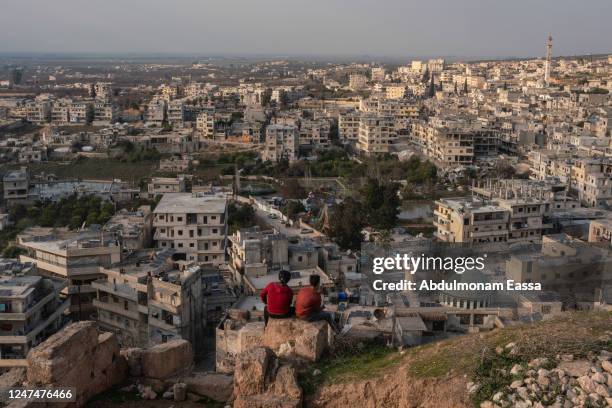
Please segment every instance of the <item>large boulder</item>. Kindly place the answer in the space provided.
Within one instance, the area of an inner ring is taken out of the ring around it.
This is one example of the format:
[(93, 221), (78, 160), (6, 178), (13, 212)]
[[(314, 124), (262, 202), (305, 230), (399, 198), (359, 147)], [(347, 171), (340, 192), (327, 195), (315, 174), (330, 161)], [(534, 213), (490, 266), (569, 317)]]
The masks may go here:
[(129, 371), (129, 375), (132, 377), (142, 377), (142, 357), (144, 350), (140, 348), (128, 348), (121, 350), (121, 354), (125, 359), (128, 365)]
[(329, 326), (326, 321), (308, 322), (298, 319), (269, 319), (268, 324), (265, 329), (262, 341), (262, 345), (278, 352), (282, 349), (286, 349), (288, 344), (291, 349), (291, 353), (297, 357), (305, 359), (309, 361), (318, 361), (323, 353), (329, 346)]
[(298, 386), (296, 370), (291, 365), (281, 364), (272, 351), (265, 347), (258, 347), (242, 353), (237, 357), (234, 378), (234, 408), (296, 408), (302, 405), (302, 389)]
[(27, 357), (28, 363), (25, 387), (70, 387), (74, 389), (76, 394), (76, 406), (83, 406), (89, 398), (110, 388), (122, 382), (126, 378), (127, 366), (125, 359), (121, 356), (118, 341), (114, 334), (106, 333), (98, 334), (96, 323), (89, 321), (82, 321), (68, 326), (45, 341), (30, 351)]
[(273, 358), (273, 354), (270, 349), (263, 347), (251, 349), (240, 354), (237, 359), (235, 367), (234, 378), (234, 389), (237, 394), (244, 395), (251, 395), (263, 393), (265, 390), (265, 383), (268, 366)]
[(214, 373), (195, 373), (188, 377), (183, 378), (182, 381), (186, 384), (188, 392), (202, 396), (204, 396), (219, 402), (225, 402), (229, 400), (232, 394), (233, 382), (233, 377), (228, 375), (212, 372)]
[(191, 345), (187, 340), (181, 339), (176, 339), (168, 342), (153, 346), (153, 347), (143, 350), (141, 355), (142, 373), (143, 377), (158, 379), (165, 379), (182, 372), (187, 371), (192, 367), (193, 359), (193, 351)]

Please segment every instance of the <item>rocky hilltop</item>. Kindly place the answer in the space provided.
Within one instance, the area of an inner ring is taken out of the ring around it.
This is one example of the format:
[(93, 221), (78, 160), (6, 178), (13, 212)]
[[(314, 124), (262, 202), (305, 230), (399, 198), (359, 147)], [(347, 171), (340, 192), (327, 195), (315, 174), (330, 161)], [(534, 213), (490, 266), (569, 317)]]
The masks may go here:
[(0, 388), (19, 386), (71, 386), (77, 388), (77, 406), (159, 407), (163, 406), (186, 407), (206, 405), (244, 407), (422, 407), (441, 408), (479, 407), (483, 408), (544, 407), (549, 406), (559, 408), (612, 406), (612, 313), (579, 312), (565, 314), (556, 320), (463, 336), (408, 349), (397, 350), (374, 344), (351, 343), (330, 336), (325, 325), (300, 323), (299, 331), (291, 320), (275, 322), (263, 335), (264, 341), (235, 349), (229, 373), (205, 373), (193, 371), (193, 354), (189, 342), (177, 340), (146, 349), (133, 348), (120, 350), (114, 334), (99, 333), (94, 322), (79, 322), (69, 326), (32, 350), (28, 356), (29, 368), (11, 370), (0, 377)]

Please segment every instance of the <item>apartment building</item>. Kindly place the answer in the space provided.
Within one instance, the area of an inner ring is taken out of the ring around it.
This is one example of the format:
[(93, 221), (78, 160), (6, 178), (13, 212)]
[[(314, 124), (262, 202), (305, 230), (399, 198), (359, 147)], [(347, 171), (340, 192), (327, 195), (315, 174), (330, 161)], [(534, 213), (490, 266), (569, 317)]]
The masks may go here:
[(267, 126), (266, 131), (266, 138), (263, 156), (263, 160), (277, 162), (284, 159), (292, 162), (298, 159), (299, 151), (299, 131), (297, 126), (276, 124)]
[(426, 66), (424, 62), (420, 60), (415, 60), (411, 61), (411, 69), (412, 71), (417, 73), (421, 73), (425, 70)]
[(432, 59), (428, 60), (427, 66), (430, 72), (434, 73), (438, 73), (444, 70), (445, 66), (445, 60), (440, 58), (441, 59)]
[(439, 241), (465, 243), (487, 243), (506, 242), (510, 243), (523, 242), (539, 242), (544, 234), (553, 227), (550, 217), (553, 207), (548, 199), (531, 196), (513, 196), (515, 197), (502, 198), (496, 197), (487, 201), (474, 201), (466, 199), (442, 199), (435, 202), (434, 217), (434, 225), (437, 229), (434, 234)]
[(174, 126), (181, 127), (184, 125), (185, 117), (185, 102), (181, 99), (171, 101), (168, 105), (168, 110), (167, 114), (168, 118), (168, 122)]
[(83, 102), (71, 102), (69, 109), (69, 120), (71, 124), (85, 124), (92, 120), (93, 112), (93, 108), (91, 102)]
[(63, 100), (59, 101), (55, 101), (52, 106), (51, 111), (51, 122), (56, 125), (67, 125), (70, 121), (70, 102)]
[(17, 237), (18, 245), (26, 250), (26, 254), (20, 255), (20, 262), (25, 263), (29, 262), (35, 264), (39, 273), (43, 276), (62, 280), (68, 285), (61, 292), (70, 299), (70, 312), (73, 320), (81, 320), (90, 318), (93, 312), (92, 301), (95, 293), (90, 284), (100, 277), (99, 266), (108, 266), (121, 260), (121, 248), (115, 238), (98, 231), (87, 231), (75, 232), (64, 229), (38, 228), (30, 228)]
[(70, 302), (61, 296), (60, 291), (66, 285), (60, 281), (36, 276), (30, 276), (5, 270), (0, 273), (0, 366), (4, 368), (27, 365), (25, 359), (30, 349), (34, 347), (59, 330), (68, 320), (64, 313), (69, 309)]
[(113, 90), (112, 83), (108, 82), (97, 82), (94, 86), (95, 99), (107, 101), (112, 99), (113, 94)]
[(196, 120), (196, 128), (200, 133), (204, 139), (214, 139), (215, 125), (214, 111), (208, 110), (198, 114)]
[(465, 122), (442, 121), (426, 123), (415, 123), (413, 127), (413, 143), (438, 165), (442, 167), (452, 167), (473, 164), (476, 158), (497, 155), (500, 144), (500, 134), (496, 130)]
[(399, 99), (404, 98), (404, 97), (406, 93), (406, 87), (402, 85), (389, 85), (385, 86), (385, 95), (387, 99)]
[(304, 146), (324, 147), (328, 145), (330, 141), (330, 125), (328, 121), (323, 119), (313, 120), (303, 119), (300, 121), (299, 132), (299, 145)]
[(351, 142), (356, 142), (359, 137), (359, 124), (361, 116), (361, 113), (350, 111), (352, 112), (343, 113), (339, 114), (338, 124), (338, 128), (339, 138), (342, 142), (346, 143)]
[(44, 101), (31, 101), (26, 104), (26, 120), (30, 122), (40, 124), (49, 122), (51, 119), (52, 105), (51, 101), (46, 100)]
[(371, 81), (374, 82), (383, 82), (385, 79), (385, 75), (386, 75), (384, 67), (374, 67), (372, 68), (371, 69)]
[(394, 126), (394, 118), (390, 116), (365, 115), (360, 118), (358, 142), (357, 147), (362, 153), (369, 154), (388, 153), (392, 150), (390, 148), (397, 138), (397, 133)]
[(205, 319), (202, 285), (201, 268), (193, 263), (177, 262), (172, 260), (173, 250), (163, 250), (151, 254), (139, 260), (100, 269), (102, 277), (91, 284), (96, 291), (96, 297), (93, 303), (95, 307), (100, 329), (116, 333), (122, 347), (146, 347), (166, 342), (173, 339), (184, 339), (190, 341), (196, 352), (204, 346), (202, 341)]
[(224, 262), (227, 231), (227, 200), (225, 196), (209, 194), (173, 193), (163, 195), (154, 212), (153, 226), (154, 230), (154, 240), (158, 249), (174, 249), (180, 257), (188, 261), (194, 261), (218, 265)]
[(152, 222), (153, 216), (150, 206), (141, 206), (135, 211), (129, 211), (123, 208), (110, 218), (108, 222), (104, 225), (103, 230), (115, 236), (119, 242), (122, 249), (127, 250), (138, 250), (150, 247), (152, 235)]
[(284, 234), (262, 231), (257, 227), (240, 230), (228, 238), (229, 266), (233, 282), (249, 294), (257, 294), (269, 283), (277, 280), (279, 271), (283, 269), (290, 271), (292, 276), (289, 286), (297, 290), (302, 286), (307, 286), (309, 277), (313, 273), (321, 276), (321, 283), (323, 287), (332, 287), (333, 283), (329, 276), (320, 266), (320, 246), (309, 240), (299, 240), (290, 242)]
[(609, 248), (598, 247), (565, 234), (544, 235), (540, 250), (532, 252), (511, 255), (506, 262), (506, 277), (517, 282), (540, 283), (543, 290), (557, 292), (569, 308), (579, 307), (592, 308), (598, 294), (602, 288), (612, 284), (612, 271), (610, 267), (610, 255)]
[(580, 201), (584, 204), (591, 207), (608, 207), (612, 202), (612, 161), (609, 159), (586, 158), (575, 160), (571, 169), (571, 179), (569, 183), (572, 189), (577, 195)]
[(106, 125), (115, 123), (119, 118), (119, 114), (117, 106), (115, 104), (108, 102), (101, 102), (99, 101), (94, 104), (93, 109), (93, 119), (94, 125)]
[(147, 189), (148, 195), (154, 197), (162, 194), (171, 193), (181, 193), (186, 192), (186, 181), (183, 176), (179, 176), (174, 178), (168, 177), (153, 177), (148, 184)]
[(21, 169), (9, 171), (3, 178), (3, 195), (6, 205), (9, 206), (19, 203), (26, 202), (29, 198), (30, 177), (28, 169), (24, 167), (19, 168)]
[(608, 246), (612, 246), (612, 219), (607, 219), (591, 220), (589, 226), (588, 243), (595, 243), (604, 244)]
[(150, 101), (147, 107), (146, 118), (146, 122), (150, 124), (154, 124), (160, 126), (166, 121), (167, 117), (167, 104), (165, 100), (157, 97)]
[(439, 240), (445, 242), (472, 243), (507, 242), (509, 237), (509, 213), (506, 209), (494, 204), (485, 204), (479, 201), (474, 202), (461, 199), (443, 199), (435, 201), (433, 225), (437, 228), (433, 235)]
[(239, 230), (228, 239), (229, 268), (234, 283), (244, 289), (247, 293), (256, 294), (262, 290), (266, 284), (276, 279), (281, 268), (290, 271), (292, 276), (289, 286), (297, 290), (302, 286), (308, 285), (307, 281), (309, 275), (316, 274), (321, 276), (321, 282), (324, 287), (334, 286), (331, 277), (340, 280), (345, 274), (357, 272), (357, 259), (353, 256), (342, 254), (336, 245), (331, 243), (325, 244), (316, 243), (308, 239), (290, 239), (283, 234), (270, 231), (263, 231), (256, 227)]
[(351, 74), (349, 77), (349, 87), (353, 90), (361, 90), (366, 88), (368, 80), (366, 76), (361, 74)]

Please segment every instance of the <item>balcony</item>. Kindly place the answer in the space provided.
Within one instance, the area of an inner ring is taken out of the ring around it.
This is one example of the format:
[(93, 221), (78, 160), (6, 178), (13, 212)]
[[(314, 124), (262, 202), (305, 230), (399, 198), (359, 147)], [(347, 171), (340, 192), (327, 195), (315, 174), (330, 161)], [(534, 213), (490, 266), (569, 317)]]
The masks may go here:
[(97, 309), (108, 311), (134, 320), (139, 320), (139, 313), (135, 311), (127, 310), (121, 305), (117, 303), (104, 302), (97, 299), (93, 299), (93, 306)]

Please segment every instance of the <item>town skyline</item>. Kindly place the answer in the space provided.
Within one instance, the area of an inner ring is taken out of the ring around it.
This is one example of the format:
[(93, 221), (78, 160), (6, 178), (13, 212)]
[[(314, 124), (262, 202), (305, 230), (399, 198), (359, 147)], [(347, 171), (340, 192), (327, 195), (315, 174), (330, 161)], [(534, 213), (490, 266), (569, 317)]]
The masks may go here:
[[(342, 0), (325, 3), (310, 2), (306, 5), (288, 5), (275, 0), (266, 0), (258, 3), (209, 1), (205, 3), (183, 0), (170, 9), (158, 1), (120, 4), (114, 0), (100, 4), (92, 4), (84, 11), (75, 0), (61, 0), (32, 7), (32, 0), (18, 1), (8, 0), (3, 5), (4, 13), (0, 13), (0, 53), (101, 53), (106, 54), (143, 53), (205, 55), (342, 56), (396, 57), (420, 58), (433, 56), (483, 58), (541, 57), (546, 36), (551, 32), (555, 40), (557, 55), (584, 55), (610, 52), (607, 38), (612, 37), (612, 29), (606, 23), (612, 9), (612, 4), (604, 0), (591, 1), (588, 8), (574, 2), (544, 0), (521, 7), (517, 2), (489, 4), (480, 0), (453, 2), (442, 0), (429, 3), (389, 1), (383, 6), (360, 1), (349, 4)], [(25, 25), (14, 15), (27, 15), (30, 23)]]

